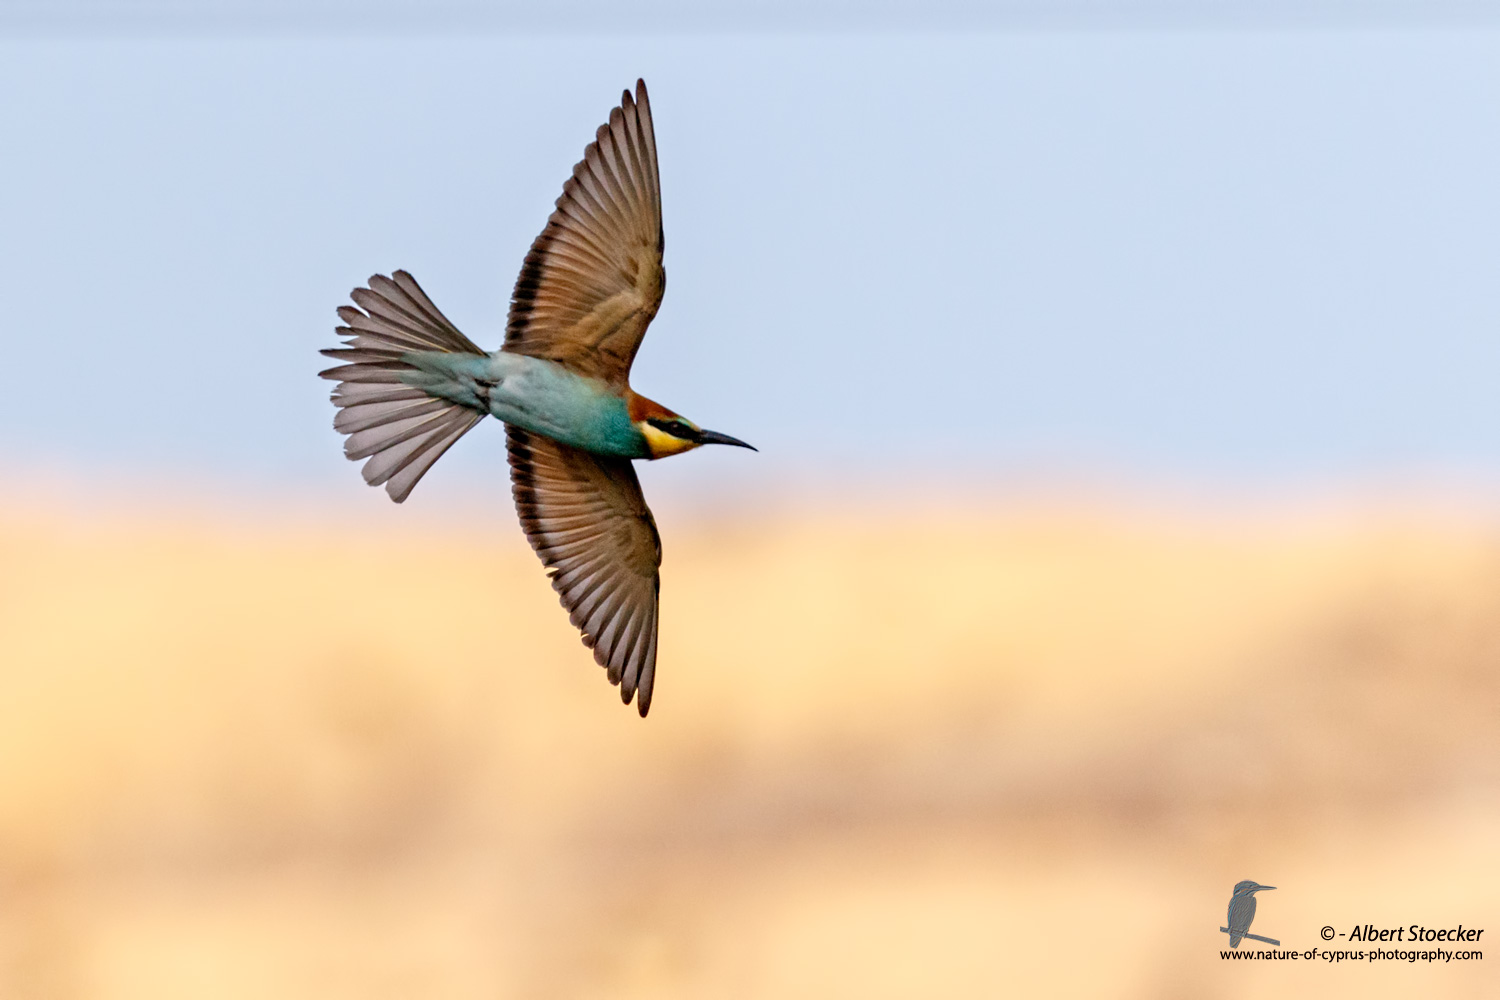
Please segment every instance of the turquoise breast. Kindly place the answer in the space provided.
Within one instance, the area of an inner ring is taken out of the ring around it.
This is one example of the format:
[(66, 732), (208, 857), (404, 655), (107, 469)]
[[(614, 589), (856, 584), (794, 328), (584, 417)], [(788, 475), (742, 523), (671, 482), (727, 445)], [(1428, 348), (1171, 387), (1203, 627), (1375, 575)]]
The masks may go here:
[(602, 382), (575, 374), (557, 364), (546, 360), (499, 352), (489, 357), (493, 384), (489, 389), (489, 412), (499, 419), (593, 453), (629, 458), (649, 458), (648, 443), (631, 421), (625, 401)]

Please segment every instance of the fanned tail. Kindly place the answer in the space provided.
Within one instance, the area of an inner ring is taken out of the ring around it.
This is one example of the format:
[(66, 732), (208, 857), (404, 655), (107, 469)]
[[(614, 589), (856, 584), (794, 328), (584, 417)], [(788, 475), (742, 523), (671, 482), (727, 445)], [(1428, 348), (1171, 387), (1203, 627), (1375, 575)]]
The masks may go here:
[(337, 312), (346, 325), (336, 328), (345, 346), (319, 352), (344, 363), (319, 373), (321, 377), (339, 381), (330, 398), (338, 409), (334, 429), (346, 435), (345, 454), (350, 460), (366, 460), (361, 474), (369, 485), (383, 485), (393, 501), (402, 503), (422, 476), (455, 441), (486, 416), (486, 412), (431, 393), (420, 386), (431, 383), (431, 378), (410, 361), (413, 355), (431, 352), (484, 356), (484, 352), (448, 321), (409, 274), (398, 269), (390, 276), (372, 275), (366, 288), (356, 288), (350, 296), (358, 307), (342, 305)]

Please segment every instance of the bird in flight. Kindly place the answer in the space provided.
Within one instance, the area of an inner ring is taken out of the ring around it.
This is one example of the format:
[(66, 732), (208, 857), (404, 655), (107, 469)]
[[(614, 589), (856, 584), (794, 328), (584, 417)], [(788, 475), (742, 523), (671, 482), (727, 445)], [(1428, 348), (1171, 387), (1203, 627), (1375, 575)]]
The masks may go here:
[(363, 478), (400, 503), (448, 447), (487, 415), (505, 422), (514, 502), (526, 537), (542, 561), (570, 619), (628, 705), (634, 696), (642, 718), (650, 707), (657, 655), (660, 537), (631, 462), (661, 458), (713, 443), (751, 448), (738, 439), (706, 429), (632, 390), (628, 376), (634, 357), (664, 295), (663, 236), (656, 146), (646, 86), (638, 80), (633, 98), (627, 90), (567, 180), (548, 223), (529, 249), (513, 291), (504, 345), (488, 354), (459, 332), (404, 270), (371, 277), (338, 312), (343, 346), (320, 352), (342, 363), (319, 374), (338, 383), (331, 396), (349, 460), (364, 461)]

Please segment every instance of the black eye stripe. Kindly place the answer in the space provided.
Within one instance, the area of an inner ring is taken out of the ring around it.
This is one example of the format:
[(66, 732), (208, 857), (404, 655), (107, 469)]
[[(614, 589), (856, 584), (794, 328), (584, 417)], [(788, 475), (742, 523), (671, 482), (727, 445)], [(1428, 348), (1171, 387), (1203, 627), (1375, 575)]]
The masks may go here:
[(697, 438), (691, 427), (680, 421), (660, 418), (648, 418), (646, 422), (666, 433), (683, 440), (693, 441)]

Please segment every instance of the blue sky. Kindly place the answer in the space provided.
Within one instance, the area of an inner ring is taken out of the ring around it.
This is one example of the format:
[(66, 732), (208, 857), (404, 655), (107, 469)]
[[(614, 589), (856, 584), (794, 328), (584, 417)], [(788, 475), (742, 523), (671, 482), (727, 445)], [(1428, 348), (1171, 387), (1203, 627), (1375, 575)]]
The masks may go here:
[[(180, 34), (11, 29), (0, 35), (0, 244), (7, 388), (0, 396), (0, 458), (93, 478), (176, 478), (294, 490), (359, 480), (340, 454), (316, 349), (333, 344), (334, 310), (368, 274), (404, 266), (476, 342), (498, 345), (513, 276), (573, 164), (625, 85), (646, 76), (658, 122), (669, 291), (636, 365), (635, 387), (705, 424), (757, 443), (764, 471), (842, 470), (899, 484), (912, 464), (969, 479), (1091, 468), (1140, 479), (1297, 486), (1379, 478), (1500, 481), (1500, 31), (1481, 23), (1423, 25), (1398, 18), (1369, 24), (992, 27), (984, 31), (833, 30), (572, 35), (563, 24), (525, 34), (444, 27), (409, 37), (328, 29), (255, 32), (233, 23)], [(480, 427), (447, 456), (418, 493), (503, 478), (500, 428)], [(681, 460), (685, 483), (741, 468), (739, 453)]]

